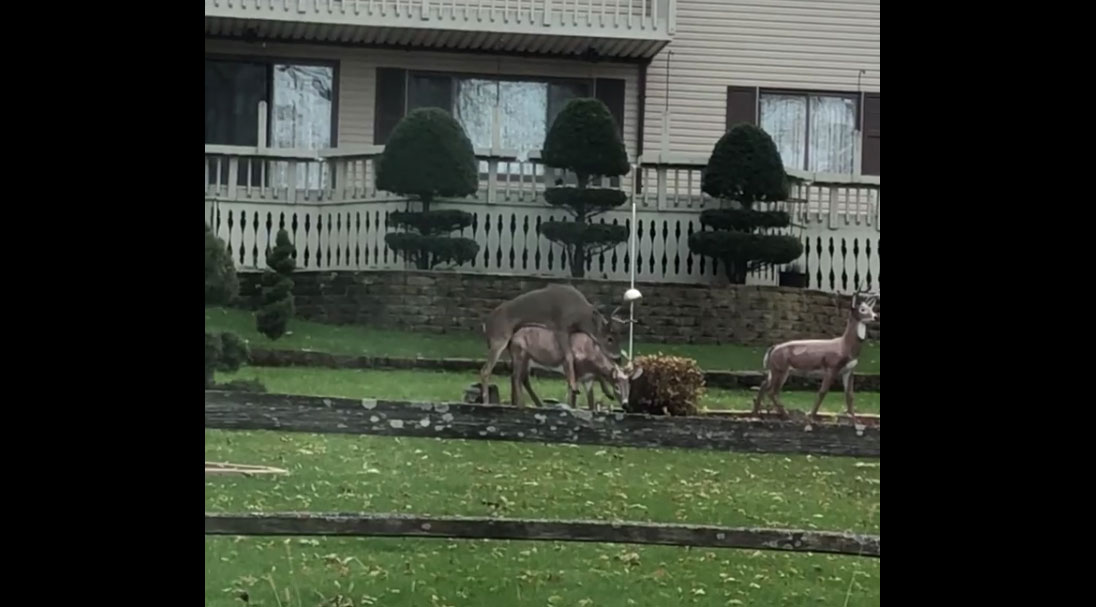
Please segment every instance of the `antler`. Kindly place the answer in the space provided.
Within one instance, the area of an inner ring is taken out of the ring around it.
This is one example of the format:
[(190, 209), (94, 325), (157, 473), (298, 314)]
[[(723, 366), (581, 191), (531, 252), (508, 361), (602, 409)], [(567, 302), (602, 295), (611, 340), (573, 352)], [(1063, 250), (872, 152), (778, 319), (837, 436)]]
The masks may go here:
[(630, 321), (629, 320), (618, 317), (617, 314), (623, 306), (621, 305), (617, 305), (610, 314), (610, 318), (614, 321), (619, 323), (626, 324)]

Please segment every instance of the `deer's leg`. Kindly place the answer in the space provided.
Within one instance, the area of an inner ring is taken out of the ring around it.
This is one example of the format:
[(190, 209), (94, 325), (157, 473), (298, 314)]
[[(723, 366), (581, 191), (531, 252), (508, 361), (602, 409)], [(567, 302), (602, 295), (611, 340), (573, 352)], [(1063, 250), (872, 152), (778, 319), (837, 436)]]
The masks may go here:
[(509, 336), (504, 340), (500, 339), (494, 340), (489, 342), (488, 355), (485, 364), (481, 369), (480, 374), (483, 404), (488, 404), (489, 394), (489, 382), (492, 371), (503, 351), (508, 347), (509, 341)]
[(818, 393), (815, 404), (812, 408), (810, 415), (811, 420), (817, 419), (817, 413), (824, 398), (828, 392), (834, 379), (836, 374), (834, 370), (827, 369), (822, 379), (821, 387)]
[(595, 409), (595, 399), (593, 381), (589, 381), (584, 383), (584, 389), (586, 393), (588, 406), (589, 410), (594, 411)]
[(533, 390), (530, 380), (530, 374), (527, 367), (525, 372), (521, 377), (522, 384), (526, 391), (528, 392), (536, 407), (544, 407), (543, 403)]
[(853, 424), (856, 425), (857, 421), (854, 413), (853, 400), (853, 374), (850, 370), (845, 373), (842, 378), (843, 380), (847, 412)]
[(773, 374), (769, 370), (760, 386), (756, 397), (753, 404), (753, 414), (760, 415), (760, 411), (762, 400), (768, 387), (771, 383)]
[(779, 396), (790, 373), (790, 368), (782, 371), (777, 371), (771, 372), (768, 382), (769, 386), (767, 390), (770, 399), (773, 405), (781, 417), (786, 417), (787, 413), (785, 408), (780, 401)]
[(517, 355), (511, 348), (511, 364), (512, 368), (511, 379), (511, 405), (518, 407), (523, 406), (522, 399), (523, 401), (522, 389), (520, 384), (522, 379), (528, 372), (528, 362)]
[(577, 383), (574, 366), (574, 355), (571, 346), (570, 333), (566, 330), (556, 331), (556, 339), (564, 355), (563, 371), (569, 388), (572, 394), (577, 394), (579, 390)]

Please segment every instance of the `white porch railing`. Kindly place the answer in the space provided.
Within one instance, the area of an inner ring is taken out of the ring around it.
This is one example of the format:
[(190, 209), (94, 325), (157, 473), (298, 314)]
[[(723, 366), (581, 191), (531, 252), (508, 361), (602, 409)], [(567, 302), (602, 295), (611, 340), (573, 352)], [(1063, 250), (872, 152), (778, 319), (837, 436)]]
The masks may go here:
[[(310, 151), (206, 145), (205, 166), (206, 219), (226, 242), (243, 271), (265, 268), (265, 254), (279, 228), (288, 228), (298, 249), (298, 266), (305, 270), (405, 269), (409, 268), (384, 245), (388, 213), (407, 208), (407, 200), (375, 188), (375, 160), (384, 149), (378, 146)], [(560, 248), (538, 234), (540, 222), (570, 218), (567, 214), (544, 203), (542, 191), (566, 176), (540, 163), (538, 153), (525, 160), (505, 150), (477, 150), (482, 169), (479, 193), (475, 198), (436, 202), (434, 208), (455, 208), (473, 213), (474, 224), (462, 232), (482, 246), (476, 260), (457, 271), (554, 276), (570, 276)], [(792, 200), (768, 206), (789, 211), (796, 226), (782, 231), (801, 236), (806, 249), (799, 265), (808, 273), (811, 288), (840, 292), (871, 288), (879, 291), (880, 178), (794, 173), (808, 182), (793, 188)], [(707, 208), (718, 208), (719, 202), (700, 192), (701, 172), (706, 158), (642, 157), (618, 186), (635, 195), (637, 203), (637, 278), (645, 282), (719, 283), (723, 279), (710, 260), (688, 252), (688, 235), (701, 229), (698, 213)], [(623, 245), (591, 261), (587, 277), (627, 281), (630, 270), (628, 247)], [(597, 221), (630, 225), (628, 206), (597, 217)], [(749, 279), (752, 284), (778, 284), (775, 268), (757, 272)]]

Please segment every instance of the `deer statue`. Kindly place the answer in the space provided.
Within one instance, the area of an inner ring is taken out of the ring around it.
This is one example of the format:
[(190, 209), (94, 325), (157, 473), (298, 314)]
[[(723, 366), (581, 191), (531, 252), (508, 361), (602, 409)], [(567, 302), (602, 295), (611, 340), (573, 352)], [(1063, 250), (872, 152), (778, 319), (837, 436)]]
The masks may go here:
[(799, 340), (786, 342), (770, 347), (764, 355), (763, 364), (766, 375), (754, 402), (753, 413), (759, 413), (762, 399), (768, 392), (771, 401), (781, 416), (787, 414), (779, 399), (780, 391), (790, 374), (809, 375), (822, 375), (821, 387), (810, 414), (810, 420), (817, 419), (817, 412), (833, 381), (837, 376), (841, 377), (844, 387), (847, 411), (854, 425), (856, 421), (853, 405), (853, 371), (857, 365), (862, 344), (867, 335), (867, 323), (877, 321), (879, 317), (874, 308), (878, 298), (872, 294), (862, 298), (859, 292), (852, 297), (847, 324), (842, 336), (825, 340)]
[(483, 327), (488, 346), (487, 359), (480, 373), (483, 401), (487, 402), (490, 375), (502, 353), (506, 350), (514, 333), (523, 326), (534, 325), (543, 327), (554, 335), (558, 350), (563, 353), (563, 371), (572, 394), (578, 392), (574, 366), (574, 358), (571, 337), (572, 333), (584, 333), (593, 339), (605, 352), (612, 352), (612, 323), (575, 288), (569, 285), (551, 284), (543, 288), (527, 292), (497, 306), (488, 316)]
[[(582, 383), (590, 411), (595, 409), (593, 380), (597, 380), (605, 397), (618, 399), (622, 405), (627, 403), (630, 391), (630, 381), (642, 375), (642, 368), (629, 365), (623, 369), (613, 362), (610, 356), (588, 334), (580, 332), (570, 335), (576, 378)], [(564, 360), (563, 352), (559, 349), (553, 332), (541, 326), (524, 326), (514, 333), (509, 346), (512, 364), (511, 405), (522, 407), (521, 385), (526, 389), (537, 407), (542, 407), (543, 403), (533, 390), (530, 381), (530, 367), (561, 371)], [(617, 395), (610, 394), (606, 386), (606, 380), (614, 381)], [(569, 404), (573, 409), (576, 405), (576, 392), (570, 391)]]

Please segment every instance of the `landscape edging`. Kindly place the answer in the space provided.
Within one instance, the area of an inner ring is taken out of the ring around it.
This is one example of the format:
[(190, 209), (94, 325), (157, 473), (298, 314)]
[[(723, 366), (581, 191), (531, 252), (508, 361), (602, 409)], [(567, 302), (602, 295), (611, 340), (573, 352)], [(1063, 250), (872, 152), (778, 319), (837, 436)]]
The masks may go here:
[[(268, 349), (252, 347), (249, 364), (261, 367), (316, 367), (336, 369), (407, 369), (468, 372), (477, 373), (485, 361), (465, 358), (421, 358), (335, 354), (317, 351)], [(706, 387), (729, 389), (751, 389), (760, 386), (764, 374), (759, 371), (739, 371), (712, 370), (704, 372)], [(880, 374), (859, 374), (855, 374), (855, 390), (859, 392), (880, 392)], [(819, 379), (791, 376), (786, 383), (786, 389), (797, 390), (818, 391)], [(494, 375), (509, 375), (511, 371), (509, 361), (499, 361), (494, 370)], [(533, 376), (557, 375), (533, 370)]]

